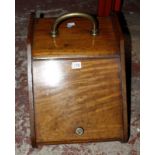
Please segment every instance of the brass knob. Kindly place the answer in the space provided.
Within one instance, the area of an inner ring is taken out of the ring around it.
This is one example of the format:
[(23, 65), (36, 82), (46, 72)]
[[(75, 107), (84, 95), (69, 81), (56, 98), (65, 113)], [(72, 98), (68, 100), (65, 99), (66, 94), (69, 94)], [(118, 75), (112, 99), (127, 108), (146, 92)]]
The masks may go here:
[(76, 127), (75, 133), (78, 135), (83, 135), (84, 131), (84, 129), (80, 127), (78, 127), (77, 129)]
[(81, 17), (89, 19), (92, 23), (93, 27), (91, 31), (91, 33), (93, 36), (97, 35), (98, 29), (98, 23), (96, 18), (88, 14), (84, 13), (76, 12), (71, 13), (65, 14), (57, 18), (54, 23), (53, 26), (51, 34), (53, 38), (57, 36), (58, 32), (58, 27), (61, 22), (67, 19), (74, 17)]

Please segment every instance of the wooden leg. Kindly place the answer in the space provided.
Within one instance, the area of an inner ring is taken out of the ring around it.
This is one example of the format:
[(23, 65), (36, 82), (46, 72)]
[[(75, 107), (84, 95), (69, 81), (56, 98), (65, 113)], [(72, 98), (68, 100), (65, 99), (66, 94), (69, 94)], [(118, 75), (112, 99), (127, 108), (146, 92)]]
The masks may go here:
[(115, 0), (114, 12), (115, 11), (120, 11), (121, 5), (121, 0)]
[(109, 16), (112, 10), (113, 11), (120, 11), (121, 5), (121, 0), (98, 0), (98, 16)]
[(105, 6), (106, 2), (105, 4), (106, 0), (98, 0), (98, 16), (104, 16)]
[(112, 10), (112, 4), (113, 0), (106, 0), (105, 14), (105, 16), (109, 16)]

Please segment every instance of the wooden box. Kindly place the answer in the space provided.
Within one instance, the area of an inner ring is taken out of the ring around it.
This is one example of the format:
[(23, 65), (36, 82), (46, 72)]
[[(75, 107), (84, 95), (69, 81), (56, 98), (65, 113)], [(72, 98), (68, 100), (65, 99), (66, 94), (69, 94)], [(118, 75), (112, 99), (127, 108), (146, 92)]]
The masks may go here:
[(62, 16), (58, 19), (50, 18), (36, 18), (33, 13), (30, 19), (27, 48), (28, 54), (28, 81), (31, 123), (31, 131), (32, 145), (43, 144), (76, 143), (85, 142), (106, 141), (113, 140), (126, 141), (128, 137), (127, 108), (126, 97), (126, 90), (124, 44), (123, 36), (119, 24), (118, 17), (114, 14), (108, 17), (98, 17), (98, 23), (95, 18), (89, 15), (80, 13), (73, 13)]

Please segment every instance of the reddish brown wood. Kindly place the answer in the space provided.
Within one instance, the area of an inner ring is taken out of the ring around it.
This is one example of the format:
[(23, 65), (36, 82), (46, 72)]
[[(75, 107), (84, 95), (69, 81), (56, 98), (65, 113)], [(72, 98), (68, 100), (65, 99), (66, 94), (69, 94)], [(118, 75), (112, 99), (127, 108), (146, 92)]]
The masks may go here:
[[(76, 18), (65, 21), (59, 26), (59, 35), (54, 39), (50, 37), (51, 25), (53, 23), (53, 19), (35, 19), (34, 27), (32, 35), (32, 66), (33, 70), (29, 70), (28, 74), (33, 77), (33, 84), (30, 79), (29, 85), (30, 91), (32, 128), (31, 127), (33, 139), (37, 144), (49, 144), (70, 143), (115, 140), (126, 141), (128, 137), (128, 129), (127, 114), (125, 69), (124, 46), (124, 41), (117, 15), (99, 18), (100, 30), (98, 35), (94, 37), (89, 34), (91, 27), (91, 22)], [(76, 26), (70, 29), (66, 29), (66, 23), (71, 21), (75, 21)], [(81, 69), (72, 69), (72, 62), (81, 62)], [(77, 135), (75, 132), (78, 127), (82, 127), (85, 132), (81, 135)], [(35, 102), (33, 108), (32, 95)]]
[(124, 130), (124, 137), (123, 141), (126, 142), (128, 141), (128, 122), (127, 107), (127, 99), (126, 84), (126, 78), (125, 63), (125, 57), (124, 44), (124, 40), (122, 40), (124, 39), (120, 40), (120, 44), (121, 58), (121, 74), (122, 80), (121, 78), (122, 84), (121, 82), (122, 88), (123, 104), (123, 123), (124, 125), (123, 124)]
[(105, 16), (109, 16), (112, 11), (112, 8), (113, 0), (106, 0), (105, 14)]
[(115, 0), (114, 9), (114, 11), (118, 11), (116, 12), (120, 11), (121, 7), (121, 0)]
[(126, 88), (127, 90), (126, 85), (126, 76), (125, 61), (125, 49), (123, 32), (122, 32), (118, 17), (115, 13), (112, 17), (113, 24), (115, 27), (115, 32), (117, 40), (120, 40), (120, 50), (121, 54), (120, 52), (121, 68), (121, 81), (123, 98), (123, 114), (124, 130), (124, 141), (125, 143), (128, 139), (128, 122), (127, 107), (127, 95)]
[[(119, 41), (116, 40), (114, 31), (112, 28), (112, 22), (111, 18), (104, 18), (104, 21), (102, 18), (98, 18), (99, 22), (99, 34), (96, 36), (91, 36), (90, 32), (91, 28), (91, 21), (75, 18), (63, 22), (59, 27), (59, 34), (56, 38), (52, 38), (50, 34), (51, 30), (51, 25), (53, 24), (54, 20), (50, 19), (40, 19), (36, 21), (34, 33), (33, 55), (34, 58), (38, 58), (59, 57), (75, 57), (75, 53), (76, 53), (76, 57), (90, 57), (99, 56), (99, 57), (103, 56), (107, 57), (108, 56), (114, 56), (119, 55)], [(66, 26), (68, 22), (75, 22), (76, 26), (75, 26), (69, 30)]]
[[(55, 60), (38, 61), (34, 61), (34, 71), (33, 69), (34, 81), (35, 107), (36, 119), (35, 117), (36, 135), (37, 133), (36, 140), (38, 142), (50, 142), (52, 143), (59, 142), (63, 143), (67, 141), (73, 142), (76, 141), (92, 141), (100, 139), (122, 139), (122, 128), (123, 130), (122, 121), (122, 103), (120, 87), (119, 70), (119, 59), (97, 59), (99, 60), (93, 59), (89, 60), (76, 60), (81, 62), (82, 68), (78, 70), (74, 70), (70, 67), (75, 60)], [(77, 127), (81, 127), (84, 129), (84, 133), (81, 137), (74, 133)]]
[(109, 16), (111, 12), (116, 11), (120, 11), (121, 7), (121, 0), (98, 0), (98, 16), (102, 17), (103, 16)]
[(106, 2), (105, 4), (106, 0), (98, 0), (98, 16), (100, 17), (105, 16), (105, 8), (106, 4), (105, 6)]

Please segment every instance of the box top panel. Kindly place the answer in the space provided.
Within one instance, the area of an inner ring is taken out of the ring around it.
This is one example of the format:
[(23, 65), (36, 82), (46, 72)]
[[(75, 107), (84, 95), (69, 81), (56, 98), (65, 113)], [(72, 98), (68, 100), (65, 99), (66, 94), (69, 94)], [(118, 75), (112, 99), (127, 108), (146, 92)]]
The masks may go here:
[[(92, 26), (90, 21), (82, 18), (72, 18), (61, 23), (58, 28), (59, 32), (59, 34), (54, 38), (52, 38), (51, 33), (52, 26), (55, 20), (54, 18), (43, 18), (35, 19), (33, 32), (32, 49), (32, 57), (37, 59), (44, 58), (67, 58), (88, 57), (105, 57), (118, 56), (120, 50), (119, 45), (119, 41), (116, 37), (113, 24), (111, 17), (100, 17), (98, 18), (99, 24), (99, 31), (98, 35), (94, 36), (93, 37), (90, 33)], [(66, 27), (71, 25), (71, 28)]]

